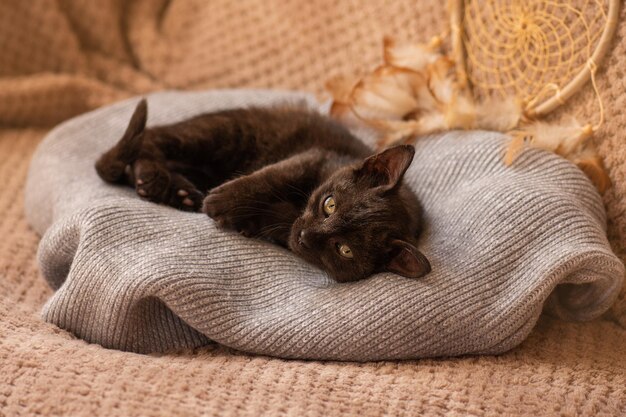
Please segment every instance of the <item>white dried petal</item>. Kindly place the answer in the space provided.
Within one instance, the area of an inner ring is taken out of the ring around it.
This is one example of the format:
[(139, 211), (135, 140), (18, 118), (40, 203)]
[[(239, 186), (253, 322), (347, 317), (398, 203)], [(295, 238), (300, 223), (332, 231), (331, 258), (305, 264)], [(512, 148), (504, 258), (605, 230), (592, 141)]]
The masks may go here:
[(476, 104), (475, 109), (475, 128), (479, 129), (503, 132), (507, 132), (517, 127), (521, 120), (523, 112), (521, 102), (513, 97), (501, 98), (492, 97), (486, 99), (481, 102)]
[(388, 118), (394, 120), (401, 120), (412, 114), (419, 112), (422, 107), (432, 103), (432, 99), (426, 86), (426, 81), (423, 76), (415, 72), (388, 67), (380, 67), (373, 73), (362, 80), (355, 88), (352, 93), (351, 102), (352, 109), (363, 119), (377, 119)]
[(331, 94), (333, 99), (333, 103), (337, 103), (348, 104), (350, 101), (352, 92), (360, 80), (357, 78), (353, 78), (339, 75), (331, 78), (327, 80), (325, 86), (327, 91)]
[(384, 45), (384, 60), (386, 64), (400, 68), (406, 68), (415, 71), (422, 71), (430, 64), (436, 61), (441, 55), (437, 49), (430, 46), (416, 43), (402, 43), (386, 36), (383, 41)]
[(453, 70), (454, 66), (454, 62), (446, 57), (442, 57), (427, 67), (426, 72), (428, 79), (428, 86), (430, 89), (433, 96), (441, 103), (450, 103), (458, 89), (455, 78), (455, 74)]

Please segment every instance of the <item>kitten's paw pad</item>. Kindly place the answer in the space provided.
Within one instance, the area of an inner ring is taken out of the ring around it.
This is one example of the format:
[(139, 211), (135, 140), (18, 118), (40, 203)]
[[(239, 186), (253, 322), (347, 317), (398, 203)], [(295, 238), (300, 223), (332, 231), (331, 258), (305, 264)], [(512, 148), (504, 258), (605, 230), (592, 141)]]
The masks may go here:
[(188, 211), (196, 212), (200, 211), (202, 204), (203, 195), (197, 190), (183, 190), (179, 189), (174, 196), (171, 201), (171, 205), (181, 210)]
[(198, 212), (202, 205), (203, 194), (189, 181), (181, 175), (176, 173), (171, 173), (171, 180), (168, 203), (171, 206), (184, 211)]
[(135, 179), (135, 188), (138, 195), (151, 201), (159, 203), (164, 202), (170, 185), (170, 174), (158, 164), (151, 161), (137, 161), (133, 167), (133, 172)]

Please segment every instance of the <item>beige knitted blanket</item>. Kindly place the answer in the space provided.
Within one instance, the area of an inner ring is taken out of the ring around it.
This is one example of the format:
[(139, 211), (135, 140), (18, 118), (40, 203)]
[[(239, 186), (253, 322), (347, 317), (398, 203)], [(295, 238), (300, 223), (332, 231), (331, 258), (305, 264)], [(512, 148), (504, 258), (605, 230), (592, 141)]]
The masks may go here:
[[(118, 100), (163, 89), (258, 88), (286, 88), (321, 93), (326, 77), (373, 67), (380, 62), (380, 43), (384, 33), (423, 41), (440, 32), (447, 20), (441, 0), (301, 1), (255, 0), (236, 2), (221, 0), (144, 0), (97, 2), (89, 0), (0, 1), (0, 416), (106, 416), (279, 415), (283, 416), (380, 415), (580, 415), (613, 416), (626, 414), (626, 303), (623, 290), (610, 311), (599, 319), (587, 323), (567, 322), (543, 314), (528, 338), (518, 347), (502, 355), (367, 363), (341, 363), (274, 359), (211, 346), (171, 354), (141, 355), (93, 346), (40, 319), (42, 307), (54, 295), (37, 266), (36, 253), (39, 237), (27, 224), (24, 215), (23, 192), (27, 169), (36, 146), (54, 125), (81, 113)], [(602, 198), (606, 208), (609, 240), (615, 253), (624, 261), (626, 252), (626, 116), (622, 113), (626, 102), (626, 25), (621, 23), (608, 57), (596, 75), (608, 118), (596, 140), (614, 185)], [(584, 89), (562, 111), (580, 114), (581, 120), (594, 120), (596, 107), (591, 89)], [(626, 21), (626, 8), (621, 9), (620, 23)]]

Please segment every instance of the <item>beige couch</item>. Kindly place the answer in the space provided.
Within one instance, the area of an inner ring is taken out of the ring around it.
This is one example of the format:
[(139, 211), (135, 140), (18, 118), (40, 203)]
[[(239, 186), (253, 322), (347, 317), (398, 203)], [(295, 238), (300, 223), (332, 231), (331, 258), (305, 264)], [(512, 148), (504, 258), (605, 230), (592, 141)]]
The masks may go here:
[[(327, 77), (373, 67), (380, 59), (380, 40), (385, 33), (413, 39), (426, 39), (446, 26), (446, 11), (441, 1), (356, 1), (352, 2), (255, 0), (244, 1), (158, 0), (95, 2), (91, 0), (0, 1), (0, 416), (31, 415), (167, 415), (362, 415), (626, 415), (626, 300), (623, 294), (603, 320), (579, 324), (543, 317), (531, 335), (519, 348), (499, 357), (478, 357), (365, 364), (291, 361), (253, 356), (214, 346), (176, 354), (147, 356), (108, 350), (86, 343), (39, 319), (39, 311), (52, 292), (38, 275), (36, 257), (38, 237), (26, 224), (23, 213), (23, 186), (30, 156), (42, 137), (57, 123), (80, 113), (129, 96), (167, 88), (196, 89), (227, 87), (261, 87), (298, 89), (321, 93)], [(606, 105), (607, 121), (596, 139), (614, 185), (605, 195), (611, 244), (622, 260), (626, 258), (626, 65), (626, 26), (622, 24), (597, 80)], [(561, 111), (579, 111), (583, 117), (592, 117), (596, 109), (592, 92), (588, 87)]]

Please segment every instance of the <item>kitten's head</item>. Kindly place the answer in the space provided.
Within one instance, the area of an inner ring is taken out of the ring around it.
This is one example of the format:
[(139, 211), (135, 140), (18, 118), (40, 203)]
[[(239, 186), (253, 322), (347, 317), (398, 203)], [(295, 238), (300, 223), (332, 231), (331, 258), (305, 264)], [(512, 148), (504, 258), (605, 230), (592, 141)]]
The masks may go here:
[(303, 213), (293, 224), (288, 242), (290, 249), (308, 261), (327, 271), (338, 281), (342, 282), (359, 280), (377, 272), (389, 271), (408, 277), (417, 278), (431, 271), (429, 262), (416, 248), (417, 236), (421, 228), (421, 209), (416, 197), (408, 188), (402, 185), (402, 177), (412, 161), (415, 152), (412, 146), (402, 145), (394, 147), (372, 156), (359, 163), (341, 168), (334, 173), (313, 192)]

